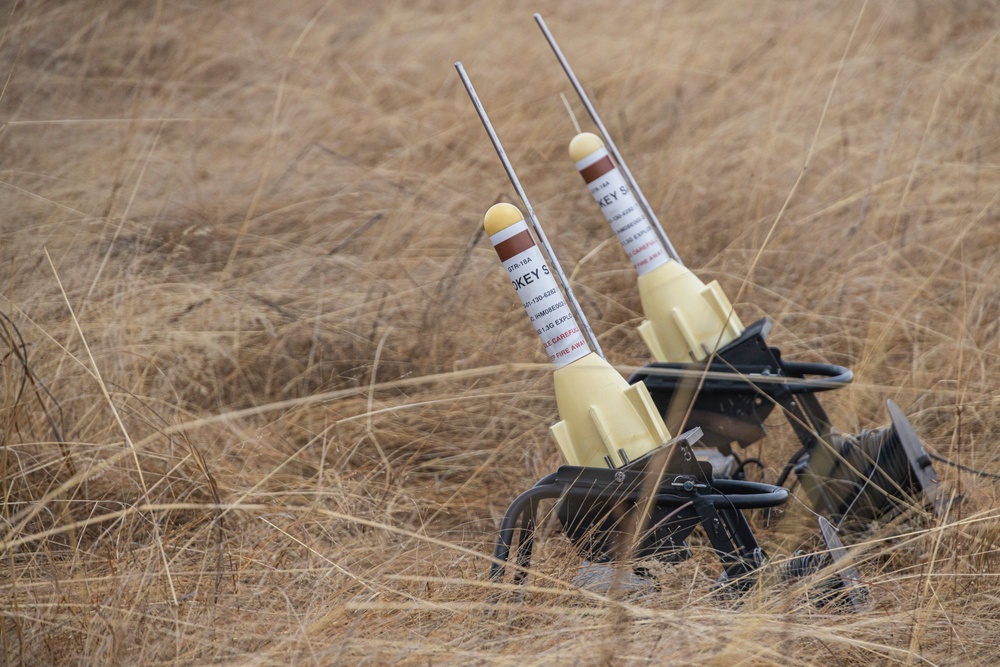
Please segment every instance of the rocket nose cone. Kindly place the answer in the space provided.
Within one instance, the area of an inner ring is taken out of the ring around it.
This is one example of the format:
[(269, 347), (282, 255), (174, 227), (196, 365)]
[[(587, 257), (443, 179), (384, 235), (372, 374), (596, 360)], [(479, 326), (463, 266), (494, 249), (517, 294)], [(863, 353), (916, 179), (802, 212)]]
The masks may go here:
[(569, 153), (574, 162), (578, 162), (585, 158), (604, 146), (603, 142), (598, 136), (588, 132), (584, 132), (577, 135), (569, 144)]
[(487, 212), (484, 218), (484, 226), (487, 234), (491, 236), (524, 219), (519, 209), (514, 205), (507, 203), (499, 203), (492, 206)]

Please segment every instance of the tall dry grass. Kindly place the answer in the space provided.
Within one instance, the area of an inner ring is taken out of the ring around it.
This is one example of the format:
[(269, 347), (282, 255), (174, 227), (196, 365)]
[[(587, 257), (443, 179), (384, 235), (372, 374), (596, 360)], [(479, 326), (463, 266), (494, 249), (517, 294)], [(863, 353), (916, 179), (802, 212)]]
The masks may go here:
[[(611, 361), (626, 370), (650, 359), (634, 330), (641, 317), (632, 273), (565, 156), (574, 129), (561, 93), (586, 128), (585, 116), (530, 18), (542, 11), (686, 261), (703, 279), (719, 279), (747, 322), (767, 314), (786, 357), (850, 365), (857, 381), (824, 401), (836, 424), (847, 432), (885, 423), (884, 399), (897, 400), (931, 449), (970, 466), (999, 471), (997, 464), (1000, 193), (1000, 17), (996, 3), (406, 3), (290, 2), (95, 2), (14, 2), (0, 8), (0, 223), (3, 341), (0, 477), (3, 481), (1, 653), (6, 664), (993, 664), (1000, 655), (997, 494), (994, 482), (938, 465), (945, 487), (963, 496), (944, 524), (915, 519), (879, 528), (856, 543), (855, 555), (874, 602), (868, 614), (818, 610), (797, 587), (770, 587), (735, 605), (711, 595), (719, 564), (701, 549), (691, 561), (659, 572), (660, 591), (638, 599), (596, 595), (570, 585), (580, 562), (554, 534), (540, 544), (530, 585), (518, 597), (485, 581), (498, 519), (514, 496), (560, 463), (545, 430), (556, 418), (548, 367), (481, 231), (481, 214), (512, 191), (451, 65), (464, 61)], [(757, 531), (768, 551), (785, 554), (804, 536), (801, 503), (782, 522)], [(795, 448), (791, 433), (776, 419), (771, 437), (750, 452), (767, 460), (770, 480)]]

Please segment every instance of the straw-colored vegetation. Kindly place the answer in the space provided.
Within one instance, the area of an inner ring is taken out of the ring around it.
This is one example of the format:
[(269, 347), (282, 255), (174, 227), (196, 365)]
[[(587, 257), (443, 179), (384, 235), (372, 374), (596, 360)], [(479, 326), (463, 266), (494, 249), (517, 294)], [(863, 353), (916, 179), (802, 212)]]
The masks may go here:
[[(5, 664), (615, 664), (742, 665), (995, 664), (1000, 655), (997, 483), (937, 464), (945, 488), (962, 496), (945, 523), (908, 518), (852, 540), (874, 607), (863, 615), (816, 608), (799, 587), (769, 586), (738, 605), (711, 594), (720, 566), (702, 547), (686, 564), (658, 569), (659, 591), (639, 598), (594, 594), (571, 585), (580, 561), (556, 533), (541, 541), (522, 597), (488, 584), (486, 574), (499, 520), (511, 499), (561, 463), (546, 428), (557, 419), (548, 363), (480, 228), (487, 207), (514, 194), (452, 66), (463, 60), (611, 362), (626, 373), (650, 360), (634, 328), (641, 320), (633, 273), (566, 156), (575, 127), (561, 94), (585, 130), (588, 120), (530, 16), (542, 11), (685, 260), (704, 280), (719, 279), (746, 323), (767, 315), (785, 357), (849, 365), (857, 380), (823, 400), (837, 426), (848, 432), (886, 424), (885, 398), (897, 400), (933, 452), (997, 473), (1000, 372), (1000, 10), (994, 2), (351, 3), (317, 2), (9, 2), (0, 7), (0, 308), (2, 312), (0, 645)], [(813, 529), (797, 500), (783, 521), (756, 530), (770, 554), (790, 553)], [(771, 481), (798, 443), (777, 417), (771, 435), (747, 454), (765, 458)]]

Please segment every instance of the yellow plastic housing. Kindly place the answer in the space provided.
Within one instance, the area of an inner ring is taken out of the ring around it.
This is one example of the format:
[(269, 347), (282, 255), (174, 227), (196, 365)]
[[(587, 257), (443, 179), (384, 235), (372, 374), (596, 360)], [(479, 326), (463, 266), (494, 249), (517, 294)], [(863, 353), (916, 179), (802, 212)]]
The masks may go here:
[(688, 269), (675, 261), (671, 261), (643, 275), (638, 276), (638, 287), (643, 311), (647, 319), (638, 327), (639, 333), (656, 360), (660, 362), (687, 362), (704, 360), (711, 353), (739, 337), (745, 328), (717, 281), (706, 285)]
[(554, 371), (555, 392), (560, 421), (552, 426), (550, 430), (567, 464), (577, 466), (608, 467), (605, 457), (609, 457), (613, 467), (619, 467), (646, 454), (669, 441), (671, 437), (644, 384), (629, 385), (626, 380), (599, 355), (592, 353)]

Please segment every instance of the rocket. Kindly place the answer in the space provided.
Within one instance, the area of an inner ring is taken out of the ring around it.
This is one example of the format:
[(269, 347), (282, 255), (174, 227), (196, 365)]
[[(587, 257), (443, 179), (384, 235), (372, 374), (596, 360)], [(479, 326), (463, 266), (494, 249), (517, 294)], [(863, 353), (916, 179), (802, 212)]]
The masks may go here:
[(560, 421), (549, 428), (567, 464), (578, 466), (619, 468), (670, 441), (671, 435), (643, 383), (631, 385), (604, 359), (593, 351), (582, 334), (581, 324), (570, 309), (548, 264), (537, 246), (519, 209), (511, 204), (502, 203), (492, 206), (485, 215), (484, 227), (513, 287), (538, 335), (555, 370), (553, 374), (556, 400)]
[(637, 329), (657, 362), (699, 362), (739, 337), (745, 328), (717, 281), (706, 284), (678, 261), (672, 259), (601, 139), (592, 133), (580, 133), (570, 143), (569, 152), (594, 199), (613, 230), (638, 274), (638, 289), (645, 319)]

